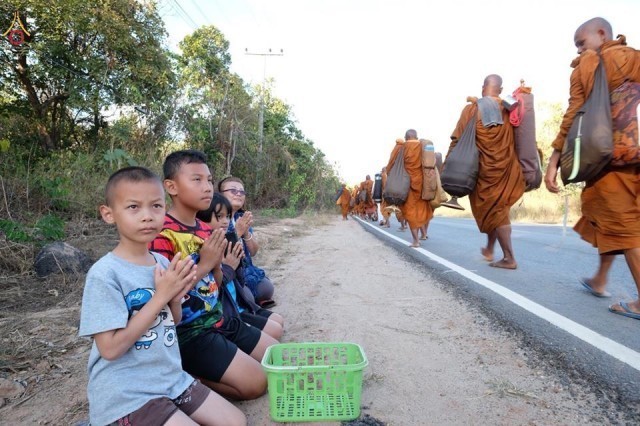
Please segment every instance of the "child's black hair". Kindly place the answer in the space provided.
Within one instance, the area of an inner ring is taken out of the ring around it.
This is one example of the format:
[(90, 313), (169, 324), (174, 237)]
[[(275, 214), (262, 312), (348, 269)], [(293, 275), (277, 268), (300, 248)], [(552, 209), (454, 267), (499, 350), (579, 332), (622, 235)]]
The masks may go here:
[(163, 165), (163, 171), (164, 179), (173, 179), (177, 174), (183, 164), (189, 164), (193, 163), (200, 164), (207, 164), (207, 157), (203, 152), (196, 150), (181, 150), (169, 154), (166, 158)]
[(144, 167), (136, 166), (131, 166), (120, 169), (112, 174), (109, 178), (105, 187), (105, 203), (108, 207), (112, 200), (114, 188), (121, 182), (128, 182), (135, 183), (147, 181), (155, 181), (162, 185), (160, 178), (152, 171)]
[(220, 193), (214, 193), (210, 205), (208, 209), (197, 212), (196, 217), (200, 220), (207, 223), (211, 221), (214, 214), (218, 215), (224, 206), (227, 211), (228, 218), (231, 218), (232, 208), (230, 203), (227, 198)]

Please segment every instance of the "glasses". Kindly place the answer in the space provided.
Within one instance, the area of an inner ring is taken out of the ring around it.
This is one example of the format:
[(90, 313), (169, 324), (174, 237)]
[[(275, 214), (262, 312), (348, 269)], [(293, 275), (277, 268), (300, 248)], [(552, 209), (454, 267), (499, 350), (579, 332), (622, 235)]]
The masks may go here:
[(222, 192), (230, 192), (235, 196), (244, 196), (247, 194), (244, 190), (240, 190), (233, 188), (224, 190), (220, 191)]

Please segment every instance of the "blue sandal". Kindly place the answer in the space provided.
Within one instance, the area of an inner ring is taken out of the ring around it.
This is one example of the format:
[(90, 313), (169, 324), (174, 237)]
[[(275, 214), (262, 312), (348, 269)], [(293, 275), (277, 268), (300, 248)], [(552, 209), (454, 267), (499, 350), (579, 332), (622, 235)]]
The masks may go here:
[(640, 313), (637, 313), (631, 310), (626, 302), (621, 301), (617, 304), (623, 309), (622, 311), (614, 309), (612, 308), (616, 305), (612, 305), (609, 307), (609, 311), (613, 313), (631, 318), (640, 320)]

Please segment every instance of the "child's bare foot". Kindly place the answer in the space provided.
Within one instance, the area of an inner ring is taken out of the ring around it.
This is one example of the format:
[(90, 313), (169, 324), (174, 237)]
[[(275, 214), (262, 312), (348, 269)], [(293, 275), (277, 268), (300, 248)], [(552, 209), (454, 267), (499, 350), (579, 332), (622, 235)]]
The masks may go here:
[(483, 247), (482, 249), (481, 247), (481, 252), (485, 260), (489, 262), (492, 262), (494, 259), (493, 253), (487, 248)]
[(515, 261), (511, 260), (502, 259), (502, 260), (495, 262), (493, 262), (489, 263), (489, 266), (498, 268), (511, 269), (517, 269), (517, 264)]

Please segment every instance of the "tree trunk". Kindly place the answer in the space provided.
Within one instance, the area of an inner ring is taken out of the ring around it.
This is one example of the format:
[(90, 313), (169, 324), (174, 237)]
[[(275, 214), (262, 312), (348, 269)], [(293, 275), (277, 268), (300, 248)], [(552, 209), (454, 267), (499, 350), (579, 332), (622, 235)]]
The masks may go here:
[[(41, 102), (39, 95), (28, 75), (28, 67), (26, 55), (20, 53), (13, 69), (21, 85), (27, 96), (27, 98), (38, 123), (36, 124), (42, 147), (46, 150), (53, 150), (57, 148), (60, 135), (60, 118), (65, 114), (61, 111), (64, 107), (62, 102), (70, 96), (65, 92), (58, 93)], [(51, 110), (51, 116), (47, 115)]]
[(231, 167), (233, 162), (235, 158), (235, 142), (233, 138), (234, 134), (234, 129), (233, 122), (231, 122), (230, 125), (229, 137), (228, 148), (226, 154), (225, 175), (231, 175)]
[(45, 114), (43, 110), (43, 106), (40, 101), (36, 90), (28, 76), (28, 68), (26, 55), (20, 53), (13, 69), (23, 89), (27, 93), (27, 98), (37, 120), (38, 120), (37, 127), (42, 147), (46, 150), (51, 150), (55, 148), (55, 143), (45, 125)]

